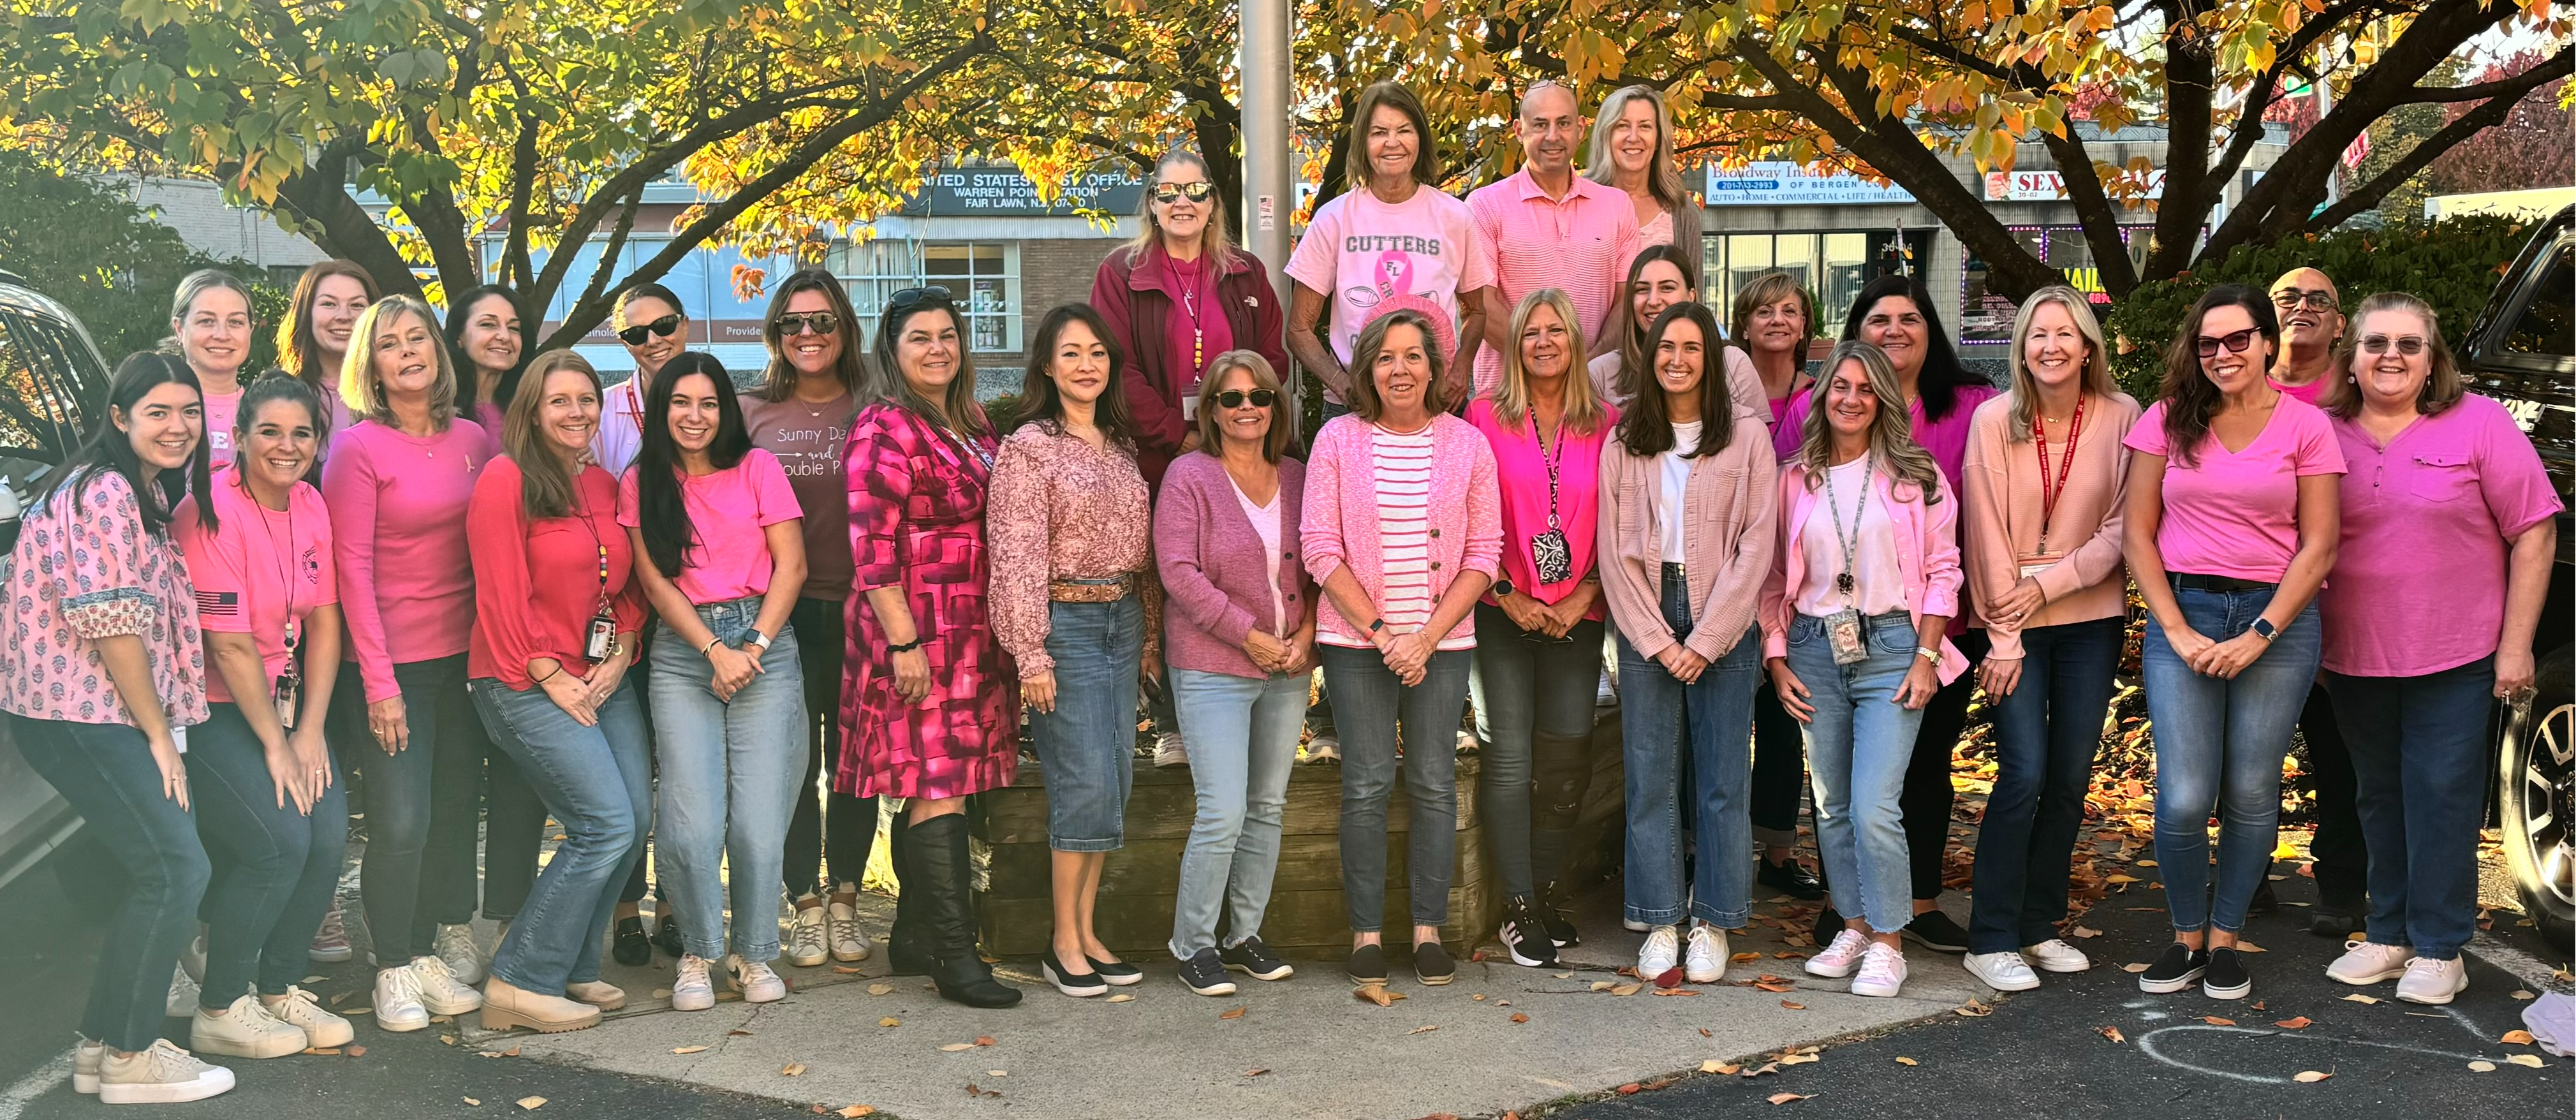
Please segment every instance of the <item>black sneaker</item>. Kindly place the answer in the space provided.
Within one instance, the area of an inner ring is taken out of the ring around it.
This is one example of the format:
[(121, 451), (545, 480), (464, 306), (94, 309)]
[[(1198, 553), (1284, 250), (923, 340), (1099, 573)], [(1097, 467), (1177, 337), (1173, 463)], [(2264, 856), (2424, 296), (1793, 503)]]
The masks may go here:
[(2202, 977), (2203, 993), (2212, 999), (2238, 999), (2250, 993), (2253, 983), (2243, 964), (2240, 953), (2232, 947), (2220, 947), (2207, 952), (2207, 964)]
[(1455, 970), (1453, 961), (1438, 942), (1418, 943), (1413, 950), (1413, 965), (1418, 981), (1427, 986), (1441, 986), (1450, 983), (1454, 978)]
[(2249, 916), (2267, 915), (2276, 912), (2279, 906), (2275, 890), (2268, 878), (2260, 882), (2248, 905), (2247, 912)]
[(2202, 977), (2209, 967), (2209, 953), (2193, 950), (2177, 942), (2169, 945), (2162, 955), (2138, 979), (2141, 991), (2152, 994), (2166, 994), (2183, 990)]
[(1364, 985), (1386, 983), (1388, 975), (1383, 947), (1378, 944), (1366, 944), (1353, 949), (1346, 966), (1346, 973), (1353, 982)]
[(1829, 901), (1815, 917), (1810, 933), (1816, 947), (1829, 946), (1846, 927), (1845, 919)]
[(1242, 972), (1255, 979), (1266, 981), (1285, 980), (1294, 974), (1294, 968), (1270, 951), (1255, 935), (1234, 946), (1225, 948), (1219, 952), (1219, 958), (1225, 969)]
[(1189, 958), (1179, 963), (1178, 972), (1181, 981), (1195, 993), (1204, 996), (1221, 996), (1234, 994), (1237, 990), (1216, 950), (1212, 948), (1201, 948)]
[(2319, 902), (2310, 913), (2308, 928), (2312, 935), (2337, 939), (2353, 939), (2364, 924), (2365, 904), (2346, 904)]
[(1904, 930), (1904, 937), (1931, 950), (1946, 953), (1965, 953), (1968, 948), (1968, 939), (1965, 931), (1943, 911), (1937, 909), (1912, 916)]
[(1496, 937), (1507, 950), (1513, 963), (1524, 967), (1557, 968), (1558, 960), (1555, 944), (1541, 923), (1530, 900), (1525, 896), (1512, 896), (1504, 902), (1502, 922)]
[(1826, 892), (1823, 882), (1795, 858), (1776, 863), (1766, 859), (1758, 859), (1757, 883), (1801, 901), (1825, 898)]
[(1558, 884), (1552, 882), (1543, 887), (1534, 904), (1535, 914), (1555, 946), (1559, 949), (1581, 945), (1579, 930), (1563, 907), (1564, 892)]
[(653, 946), (645, 931), (642, 918), (636, 916), (617, 919), (612, 950), (613, 959), (619, 964), (632, 967), (650, 964)]

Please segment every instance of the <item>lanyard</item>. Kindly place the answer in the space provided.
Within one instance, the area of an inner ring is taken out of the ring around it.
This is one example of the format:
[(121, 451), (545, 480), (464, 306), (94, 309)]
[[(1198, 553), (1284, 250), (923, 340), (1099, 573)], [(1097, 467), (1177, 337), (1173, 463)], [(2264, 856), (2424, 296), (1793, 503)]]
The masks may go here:
[(1561, 416), (1552, 450), (1550, 442), (1541, 436), (1535, 406), (1528, 410), (1534, 439), (1542, 454), (1542, 461), (1546, 464), (1550, 495), (1548, 514), (1548, 529), (1559, 530), (1559, 476), (1563, 447), (1563, 421)]
[(1835, 584), (1847, 607), (1851, 605), (1855, 589), (1854, 569), (1857, 545), (1869, 495), (1874, 487), (1874, 456), (1864, 460), (1863, 488), (1856, 502), (1851, 528), (1848, 536), (1844, 534), (1831, 466), (1824, 471), (1828, 502), (1828, 511), (1843, 558), (1842, 570), (1836, 577)]
[(1194, 379), (1204, 366), (1204, 333), (1200, 319), (1197, 297), (1206, 262), (1203, 260), (1193, 269), (1189, 281), (1183, 281), (1175, 264), (1167, 254), (1165, 258), (1167, 275), (1181, 294), (1185, 310), (1191, 320), (1193, 331), (1193, 355), (1190, 373)]
[[(299, 611), (296, 600), (296, 587), (292, 575), (295, 561), (281, 550), (266, 515), (270, 512), (251, 495), (247, 479), (243, 477), (240, 481), (249, 506), (258, 513), (258, 520), (277, 572), (282, 594), (285, 600), (283, 644), (291, 665), (299, 644), (298, 621), (309, 607)], [(286, 511), (287, 533), (286, 550), (292, 550), (297, 540), (293, 522), (293, 495), (289, 493)], [(247, 618), (249, 609), (246, 602), (243, 609)]]
[(2084, 402), (2080, 393), (2070, 421), (2068, 435), (2056, 478), (2052, 482), (2044, 429), (2044, 421), (2035, 408), (2032, 423), (2032, 434), (2041, 482), (2042, 514), (2040, 548), (2044, 554), (2054, 510), (2071, 476), (2073, 461), (2079, 439), (2084, 411)]
[[(583, 502), (576, 501), (572, 512), (573, 516), (593, 539), (597, 559), (598, 609), (603, 614), (607, 613), (609, 605), (610, 556), (604, 541)], [(576, 478), (576, 499), (580, 497), (578, 482)]]

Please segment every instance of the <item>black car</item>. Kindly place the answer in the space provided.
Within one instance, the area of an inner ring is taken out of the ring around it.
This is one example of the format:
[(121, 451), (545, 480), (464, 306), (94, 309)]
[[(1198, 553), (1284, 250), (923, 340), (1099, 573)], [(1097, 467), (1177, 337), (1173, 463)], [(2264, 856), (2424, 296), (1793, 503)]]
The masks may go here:
[[(2576, 827), (2576, 694), (2576, 645), (2571, 645), (2571, 577), (2576, 577), (2576, 523), (2563, 513), (2558, 525), (2557, 558), (2537, 635), (2537, 694), (2503, 712), (2497, 733), (2498, 801), (2505, 855), (2528, 913), (2545, 934), (2565, 946), (2576, 929), (2576, 848), (2571, 848), (2571, 827)], [(2530, 437), (2562, 499), (2576, 482), (2576, 405), (2571, 405), (2571, 384), (2576, 384), (2576, 206), (2561, 211), (2536, 231), (2468, 332), (2460, 357), (2470, 389), (2500, 401)]]

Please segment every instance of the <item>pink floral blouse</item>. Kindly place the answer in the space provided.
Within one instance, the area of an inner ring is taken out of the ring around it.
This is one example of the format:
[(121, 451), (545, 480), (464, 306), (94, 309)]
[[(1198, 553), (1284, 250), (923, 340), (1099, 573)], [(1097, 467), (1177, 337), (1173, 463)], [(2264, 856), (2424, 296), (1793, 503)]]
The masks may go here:
[(194, 592), (183, 560), (169, 536), (145, 531), (136, 495), (124, 476), (108, 470), (85, 479), (77, 499), (59, 488), (40, 501), (24, 520), (21, 538), (0, 573), (10, 601), (0, 615), (0, 708), (29, 719), (95, 724), (136, 724), (95, 649), (98, 639), (130, 635), (140, 637), (150, 666), (153, 686), (171, 726), (191, 726), (207, 719), (206, 672)]
[(1159, 588), (1152, 573), (1150, 497), (1133, 451), (1112, 446), (1099, 448), (1044, 421), (1025, 425), (1003, 441), (993, 470), (987, 532), (993, 567), (989, 592), (996, 638), (1015, 660), (1023, 680), (1054, 670), (1048, 648), (1052, 580), (1105, 580), (1133, 573), (1146, 610), (1145, 650), (1150, 658), (1159, 650)]

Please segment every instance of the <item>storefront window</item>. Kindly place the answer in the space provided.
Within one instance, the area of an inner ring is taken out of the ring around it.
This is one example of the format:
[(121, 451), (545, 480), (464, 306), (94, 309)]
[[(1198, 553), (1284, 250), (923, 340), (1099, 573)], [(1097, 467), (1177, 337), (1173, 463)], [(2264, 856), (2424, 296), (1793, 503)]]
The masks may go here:
[[(2102, 309), (2109, 302), (2092, 249), (2080, 226), (2064, 225), (2041, 227), (2014, 227), (2012, 232), (2024, 248), (2052, 268), (2059, 270), (2068, 284), (2088, 294), (2092, 303)], [(1957, 339), (1963, 344), (2008, 343), (2018, 306), (1988, 285), (1989, 268), (1985, 261), (1971, 253), (1963, 264), (1962, 310)], [(2120, 226), (2124, 247), (2134, 266), (2141, 264), (2152, 233), (2151, 225)]]
[(865, 332), (874, 330), (887, 298), (903, 288), (933, 284), (949, 289), (967, 318), (971, 349), (978, 352), (1015, 352), (1020, 349), (1018, 246), (1006, 243), (930, 243), (883, 240), (837, 244), (827, 257), (828, 267), (843, 280)]
[(1918, 270), (1928, 258), (1932, 238), (1929, 230), (1903, 230), (1881, 230), (1766, 234), (1712, 234), (1705, 238), (1703, 298), (1724, 323), (1732, 317), (1735, 294), (1755, 279), (1775, 271), (1789, 274), (1815, 298), (1819, 337), (1838, 337), (1850, 304), (1864, 285), (1877, 276)]

